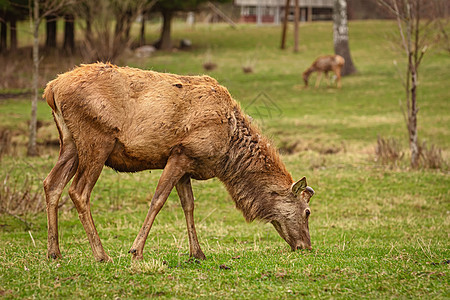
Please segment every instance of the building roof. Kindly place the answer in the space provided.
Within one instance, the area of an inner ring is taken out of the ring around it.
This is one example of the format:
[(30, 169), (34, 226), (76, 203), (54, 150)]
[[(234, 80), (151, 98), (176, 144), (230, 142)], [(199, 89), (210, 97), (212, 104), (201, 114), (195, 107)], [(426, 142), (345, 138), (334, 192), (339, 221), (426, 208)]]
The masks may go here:
[[(286, 2), (285, 0), (235, 0), (234, 3), (239, 6), (252, 6), (279, 7), (284, 7)], [(299, 6), (303, 7), (307, 6), (316, 7), (333, 7), (334, 3), (334, 0), (299, 0)], [(290, 2), (290, 6), (293, 7), (295, 3), (295, 0), (291, 0)]]

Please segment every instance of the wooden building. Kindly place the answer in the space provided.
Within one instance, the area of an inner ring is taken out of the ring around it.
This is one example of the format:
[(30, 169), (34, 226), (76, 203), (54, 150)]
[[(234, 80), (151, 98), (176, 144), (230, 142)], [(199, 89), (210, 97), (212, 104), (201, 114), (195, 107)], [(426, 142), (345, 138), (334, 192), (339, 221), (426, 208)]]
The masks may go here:
[[(262, 24), (265, 23), (279, 24), (284, 17), (284, 11), (286, 3), (286, 0), (235, 0), (233, 5), (240, 7), (240, 21), (242, 22)], [(334, 0), (298, 0), (300, 9), (300, 21), (330, 20), (332, 19), (332, 15)], [(290, 0), (290, 5), (289, 20), (293, 20), (295, 1), (297, 0)]]

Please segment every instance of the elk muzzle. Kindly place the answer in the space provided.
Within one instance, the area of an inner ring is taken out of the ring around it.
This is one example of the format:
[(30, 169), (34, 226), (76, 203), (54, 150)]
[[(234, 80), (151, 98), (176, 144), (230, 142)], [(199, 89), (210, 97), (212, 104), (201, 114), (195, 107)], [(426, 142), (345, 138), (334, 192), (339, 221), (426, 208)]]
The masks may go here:
[(291, 246), (293, 252), (294, 251), (303, 249), (312, 250), (312, 246), (309, 238), (307, 241), (299, 241), (293, 246)]

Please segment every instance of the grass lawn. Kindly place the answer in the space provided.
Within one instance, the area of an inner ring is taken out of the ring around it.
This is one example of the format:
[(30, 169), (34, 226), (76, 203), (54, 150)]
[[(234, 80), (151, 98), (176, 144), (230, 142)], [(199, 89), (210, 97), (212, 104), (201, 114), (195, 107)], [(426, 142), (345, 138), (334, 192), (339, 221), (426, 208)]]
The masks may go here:
[[(412, 171), (408, 166), (407, 133), (399, 103), (404, 93), (394, 61), (404, 70), (402, 53), (389, 40), (396, 32), (395, 23), (388, 21), (350, 22), (350, 45), (354, 62), (359, 72), (342, 80), (343, 89), (328, 88), (323, 80), (321, 88), (302, 88), (301, 74), (318, 55), (333, 53), (332, 24), (327, 22), (300, 24), (300, 52), (292, 53), (292, 39), (288, 40), (288, 50), (279, 50), (281, 27), (239, 25), (237, 29), (222, 25), (197, 25), (189, 30), (175, 23), (173, 35), (175, 41), (185, 37), (192, 40), (194, 47), (191, 51), (159, 52), (145, 59), (128, 56), (119, 60), (118, 64), (165, 72), (184, 74), (209, 74), (223, 84), (281, 150), (283, 160), (296, 180), (305, 175), (316, 193), (311, 202), (310, 233), (314, 250), (292, 252), (270, 224), (246, 223), (219, 180), (193, 181), (193, 188), (196, 201), (195, 219), (200, 243), (207, 259), (201, 262), (189, 259), (185, 220), (177, 195), (173, 192), (158, 216), (147, 240), (143, 261), (133, 262), (128, 252), (144, 219), (161, 171), (121, 174), (105, 168), (92, 194), (91, 200), (93, 216), (105, 249), (115, 262), (109, 263), (95, 262), (76, 210), (64, 192), (59, 217), (60, 242), (63, 259), (55, 261), (46, 259), (46, 212), (18, 215), (0, 214), (0, 298), (89, 298), (128, 299), (156, 297), (167, 298), (206, 298), (269, 299), (313, 297), (318, 298), (450, 298), (450, 178), (447, 165), (440, 170), (421, 169)], [(40, 158), (28, 158), (24, 156), (29, 108), (29, 99), (0, 100), (0, 128), (12, 130), (15, 147), (0, 159), (0, 198), (3, 206), (9, 203), (8, 196), (20, 197), (27, 189), (35, 196), (36, 206), (43, 206), (42, 182), (57, 160), (57, 148), (42, 148)], [(419, 138), (439, 147), (448, 162), (450, 142), (450, 113), (449, 101), (450, 55), (435, 47), (424, 57), (419, 76)], [(395, 167), (381, 165), (374, 160), (377, 136), (399, 139), (405, 158)], [(40, 101), (37, 115), (43, 125), (38, 134), (39, 143), (57, 138), (48, 105)], [(202, 63), (212, 60), (219, 68), (209, 72), (203, 70)], [(157, 26), (150, 25), (148, 40), (158, 38)], [(241, 67), (250, 63), (255, 71), (246, 75)]]

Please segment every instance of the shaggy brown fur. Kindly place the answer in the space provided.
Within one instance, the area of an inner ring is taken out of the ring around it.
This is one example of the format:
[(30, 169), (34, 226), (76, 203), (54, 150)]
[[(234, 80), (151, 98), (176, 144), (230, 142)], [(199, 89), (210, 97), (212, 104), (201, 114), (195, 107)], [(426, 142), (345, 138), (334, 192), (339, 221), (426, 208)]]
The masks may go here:
[(60, 76), (47, 84), (44, 95), (52, 111), (60, 134), (61, 148), (58, 161), (44, 182), (48, 210), (48, 257), (61, 257), (58, 241), (57, 216), (57, 205), (64, 186), (74, 177), (69, 193), (77, 209), (82, 223), (88, 236), (96, 260), (109, 260), (102, 246), (93, 222), (89, 206), (90, 194), (105, 164), (120, 172), (134, 172), (149, 169), (164, 169), (153, 198), (147, 217), (130, 251), (137, 258), (142, 258), (145, 241), (155, 218), (173, 187), (177, 189), (185, 214), (188, 227), (190, 254), (197, 258), (205, 258), (198, 242), (193, 219), (194, 200), (189, 178), (202, 180), (217, 177), (223, 182), (236, 204), (248, 221), (259, 219), (273, 223), (277, 230), (293, 249), (311, 247), (308, 228), (309, 198), (314, 194), (304, 178), (295, 184), (274, 148), (250, 122), (225, 88), (208, 76), (180, 76), (98, 63), (79, 67)]
[(343, 57), (339, 55), (324, 55), (326, 56), (321, 56), (316, 59), (312, 64), (303, 74), (303, 79), (305, 83), (305, 86), (308, 86), (308, 80), (311, 73), (316, 72), (318, 73), (315, 86), (317, 88), (319, 85), (324, 72), (328, 80), (328, 72), (333, 71), (336, 75), (337, 88), (341, 88), (341, 71), (344, 65), (345, 61)]

